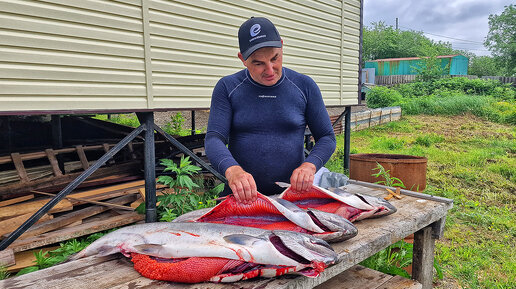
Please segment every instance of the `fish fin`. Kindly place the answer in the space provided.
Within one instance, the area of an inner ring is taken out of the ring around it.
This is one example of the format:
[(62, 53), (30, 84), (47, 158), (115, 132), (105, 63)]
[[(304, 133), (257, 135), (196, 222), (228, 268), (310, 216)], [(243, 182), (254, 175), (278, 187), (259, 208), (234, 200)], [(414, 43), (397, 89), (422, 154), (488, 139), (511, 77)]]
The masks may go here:
[(252, 246), (255, 242), (259, 241), (263, 241), (263, 239), (256, 237), (244, 234), (233, 234), (222, 237), (224, 240), (229, 243), (237, 244), (241, 245)]
[(160, 256), (160, 253), (163, 248), (163, 245), (159, 244), (140, 244), (142, 245), (137, 245), (133, 246), (134, 249), (136, 253), (145, 254), (145, 255)]

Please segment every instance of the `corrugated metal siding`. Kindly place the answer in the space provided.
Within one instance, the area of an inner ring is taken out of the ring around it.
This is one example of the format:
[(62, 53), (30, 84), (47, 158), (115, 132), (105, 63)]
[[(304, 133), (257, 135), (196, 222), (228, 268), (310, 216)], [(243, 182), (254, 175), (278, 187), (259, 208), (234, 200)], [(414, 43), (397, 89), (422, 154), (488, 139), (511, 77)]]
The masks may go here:
[(1, 111), (52, 110), (153, 109), (208, 108), (213, 87), (220, 77), (233, 73), (244, 68), (237, 57), (238, 47), (237, 32), (240, 24), (251, 16), (266, 16), (275, 23), (284, 41), (284, 65), (312, 77), (320, 86), (326, 105), (349, 105), (358, 103), (358, 61), (360, 14), (360, 0), (325, 0), (315, 1), (299, 0), (229, 1), (178, 0), (172, 1), (156, 0), (98, 1), (71, 0), (33, 1), (9, 1), (0, 4), (0, 95)]

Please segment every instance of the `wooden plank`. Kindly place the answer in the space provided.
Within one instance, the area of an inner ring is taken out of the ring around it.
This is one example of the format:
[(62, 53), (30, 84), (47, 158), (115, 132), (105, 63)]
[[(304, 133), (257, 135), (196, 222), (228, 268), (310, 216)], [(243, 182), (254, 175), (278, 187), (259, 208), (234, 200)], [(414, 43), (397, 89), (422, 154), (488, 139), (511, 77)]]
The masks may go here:
[(130, 189), (137, 188), (144, 186), (145, 182), (144, 180), (139, 180), (137, 181), (129, 182), (121, 184), (110, 186), (100, 188), (71, 194), (69, 195), (70, 197), (79, 198), (85, 198), (85, 199), (89, 197), (102, 194), (108, 192), (112, 192), (122, 190), (126, 190)]
[(444, 216), (444, 217), (437, 221), (432, 224), (432, 238), (437, 239), (439, 239), (443, 237), (444, 233), (446, 216)]
[(28, 195), (11, 199), (3, 201), (0, 201), (0, 207), (3, 207), (18, 203), (28, 200), (29, 200), (34, 198), (34, 194), (29, 194), (31, 195)]
[[(0, 219), (4, 218), (8, 218), (25, 214), (31, 213), (35, 213), (37, 211), (47, 203), (48, 203), (50, 199), (43, 199), (39, 200), (17, 204), (6, 207), (0, 208)], [(51, 209), (50, 209), (49, 213), (52, 213), (72, 210), (73, 206), (71, 202), (67, 200), (63, 200), (58, 203)]]
[(1, 251), (0, 252), (0, 267), (7, 267), (16, 264), (14, 253), (12, 249), (6, 249)]
[(84, 149), (82, 145), (77, 145), (75, 147), (83, 169), (86, 170), (89, 168), (89, 163), (85, 154)]
[[(110, 149), (110, 145), (106, 143), (103, 143), (102, 145), (105, 153), (107, 153)], [(112, 165), (115, 164), (115, 160), (112, 158), (111, 157), (108, 161), (108, 164)]]
[(14, 164), (19, 177), (21, 181), (21, 182), (26, 183), (30, 181), (28, 178), (27, 173), (25, 169), (19, 153), (12, 153), (11, 156), (11, 158)]
[[(301, 276), (282, 276), (270, 279), (255, 279), (251, 281), (244, 281), (231, 284), (216, 284), (206, 283), (189, 285), (155, 281), (139, 277), (135, 279), (120, 282), (116, 288), (133, 288), (140, 286), (167, 288), (194, 288), (198, 289), (211, 288), (230, 288), (267, 289), (288, 288), (297, 289), (312, 288), (334, 277), (391, 244), (435, 222), (443, 217), (452, 206), (451, 204), (419, 199), (410, 196), (406, 196), (400, 200), (395, 199), (390, 202), (398, 209), (397, 213), (380, 218), (363, 220), (356, 223), (359, 232), (356, 237), (346, 241), (332, 244), (332, 246), (339, 256), (339, 262), (329, 267), (317, 278), (308, 278)], [(346, 187), (350, 193), (358, 192), (381, 197), (385, 196), (385, 190), (371, 188), (358, 185), (351, 185)], [(55, 280), (66, 277), (66, 273), (56, 272), (54, 276), (35, 275), (35, 278), (23, 277), (35, 281), (43, 278)], [(105, 281), (81, 276), (85, 280), (89, 280), (87, 285), (98, 288), (104, 288), (96, 284)], [(64, 282), (52, 283), (52, 288), (63, 288), (69, 285)], [(84, 260), (70, 261), (70, 266), (79, 266)], [(117, 266), (132, 267), (130, 263), (117, 263)], [(97, 265), (93, 265), (90, 269), (95, 272), (99, 272)], [(0, 282), (0, 286), (8, 284)], [(54, 274), (49, 270), (47, 274)], [(75, 272), (69, 274), (74, 276)], [(126, 262), (126, 258), (122, 257)]]
[(105, 230), (133, 223), (144, 219), (144, 215), (140, 215), (135, 212), (116, 216), (96, 222), (83, 224), (75, 227), (58, 230), (39, 235), (35, 237), (17, 240), (8, 247), (12, 248), (14, 252), (24, 251), (29, 249), (36, 248), (47, 245), (82, 236)]
[(134, 151), (133, 143), (131, 142), (129, 142), (127, 146), (130, 153), (131, 157), (133, 160), (137, 159), (137, 157)]
[[(24, 239), (30, 237), (39, 235), (68, 225), (80, 220), (96, 215), (105, 211), (109, 210), (109, 208), (104, 206), (92, 206), (82, 209), (57, 217), (53, 219), (33, 226), (17, 239)], [(131, 202), (135, 200), (135, 195), (127, 195), (129, 196), (124, 196), (108, 201), (111, 204), (125, 204)]]
[[(409, 279), (401, 277), (402, 276), (395, 276), (392, 278), (387, 282), (381, 285), (378, 289), (422, 289), (422, 284), (414, 280)], [(364, 288), (368, 288), (366, 287), (361, 287)]]
[[(77, 172), (64, 175), (60, 177), (51, 177), (37, 180), (33, 180), (29, 183), (24, 183), (18, 182), (2, 187), (1, 195), (16, 194), (42, 188), (59, 190), (65, 187), (69, 183), (78, 177), (83, 172)], [(96, 182), (95, 178), (104, 177), (108, 175), (111, 175), (123, 173), (135, 176), (134, 175), (134, 170), (142, 165), (134, 161), (129, 163), (121, 164), (113, 167), (105, 168), (101, 167), (96, 171), (86, 180), (79, 186), (89, 183), (94, 183)]]
[[(9, 234), (15, 230), (19, 227), (33, 215), (33, 213), (29, 213), (11, 218), (1, 221), (0, 222), (0, 236), (2, 236), (7, 237), (4, 235)], [(39, 223), (44, 222), (53, 218), (53, 216), (48, 214), (45, 214), (38, 220), (36, 224)]]
[(60, 247), (58, 246), (53, 246), (53, 247), (31, 250), (22, 252), (18, 252), (14, 254), (15, 260), (15, 264), (12, 265), (7, 268), (7, 271), (13, 273), (11, 272), (16, 272), (24, 268), (36, 265), (35, 260), (36, 262), (36, 258), (33, 253), (37, 253), (41, 250), (44, 252), (52, 251)]
[(53, 149), (46, 149), (45, 152), (50, 163), (54, 176), (62, 176), (63, 174), (60, 169), (59, 166), (58, 162), (56, 158), (55, 153)]
[[(73, 264), (78, 266), (71, 266), (68, 263), (49, 268), (32, 273), (39, 277), (35, 279), (31, 278), (27, 278), (27, 275), (16, 277), (16, 281), (12, 278), (0, 282), (0, 287), (2, 284), (6, 288), (66, 288), (70, 289), (81, 288), (94, 288), (98, 289), (105, 288), (110, 288), (123, 282), (138, 278), (140, 275), (133, 269), (131, 265), (126, 263), (126, 260), (122, 259), (113, 258), (113, 256), (108, 256), (112, 259), (106, 258), (87, 258), (91, 261), (88, 265), (82, 264)], [(94, 287), (90, 286), (92, 282), (96, 283)], [(65, 287), (60, 287), (65, 283)]]
[(412, 268), (412, 278), (418, 281), (422, 284), (422, 289), (428, 289), (432, 288), (433, 276), (434, 251), (435, 245), (435, 239), (432, 238), (432, 227), (428, 226), (418, 231), (414, 234), (413, 257)]
[(315, 287), (315, 289), (338, 288), (377, 288), (381, 285), (385, 283), (392, 278), (392, 276), (364, 267), (360, 265), (357, 265), (343, 272), (323, 283)]
[[(101, 202), (97, 201), (71, 197), (69, 196), (64, 197), (64, 198), (72, 202), (73, 206), (82, 203), (86, 203), (104, 206), (112, 208), (133, 211), (133, 208), (125, 206), (114, 204), (108, 203), (110, 202)], [(56, 196), (56, 194), (49, 193), (36, 191), (31, 191), (34, 193), (41, 194), (49, 196)]]

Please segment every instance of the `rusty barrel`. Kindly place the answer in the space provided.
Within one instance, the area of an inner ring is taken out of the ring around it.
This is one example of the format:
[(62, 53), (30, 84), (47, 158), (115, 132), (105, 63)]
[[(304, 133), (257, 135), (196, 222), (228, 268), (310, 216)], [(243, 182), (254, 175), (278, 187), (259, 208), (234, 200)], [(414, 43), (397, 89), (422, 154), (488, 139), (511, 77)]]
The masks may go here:
[(353, 179), (373, 183), (386, 180), (382, 177), (377, 178), (371, 175), (378, 172), (378, 170), (372, 170), (377, 167), (377, 163), (381, 164), (385, 169), (389, 171), (390, 176), (399, 178), (403, 183), (407, 189), (414, 191), (423, 191), (426, 187), (426, 178), (427, 158), (418, 156), (391, 154), (352, 154), (350, 157), (350, 178)]

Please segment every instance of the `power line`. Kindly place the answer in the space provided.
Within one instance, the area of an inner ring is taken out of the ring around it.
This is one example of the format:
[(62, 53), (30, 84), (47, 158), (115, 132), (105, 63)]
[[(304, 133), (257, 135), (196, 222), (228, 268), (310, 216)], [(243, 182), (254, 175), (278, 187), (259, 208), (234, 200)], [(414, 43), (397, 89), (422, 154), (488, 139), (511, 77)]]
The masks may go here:
[[(482, 42), (474, 41), (463, 39), (456, 38), (442, 35), (435, 34), (427, 32), (420, 30), (422, 33), (432, 35), (441, 37), (446, 38), (457, 40), (464, 41), (472, 43), (483, 44)], [(414, 29), (402, 26), (399, 27), (405, 28), (410, 30), (415, 31)]]

